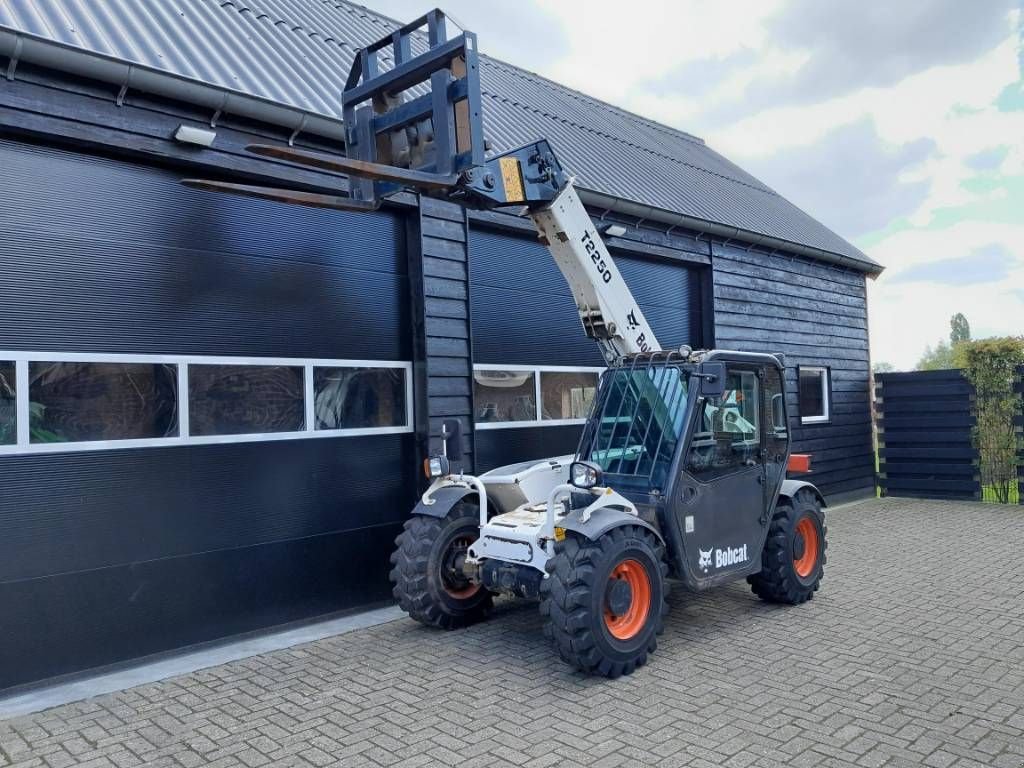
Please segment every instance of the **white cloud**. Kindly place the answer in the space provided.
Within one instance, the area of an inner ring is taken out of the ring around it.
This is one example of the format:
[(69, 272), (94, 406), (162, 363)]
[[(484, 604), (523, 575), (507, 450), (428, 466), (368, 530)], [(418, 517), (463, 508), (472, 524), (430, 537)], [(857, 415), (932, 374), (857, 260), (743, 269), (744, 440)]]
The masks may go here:
[[(934, 230), (909, 230), (892, 235), (871, 251), (873, 255), (889, 268), (875, 283), (869, 282), (869, 301), (872, 359), (889, 362), (901, 369), (910, 368), (916, 363), (925, 347), (948, 337), (949, 318), (956, 312), (963, 312), (970, 322), (974, 338), (992, 335), (1024, 334), (1024, 220), (1019, 224), (999, 224), (965, 221), (946, 228)], [(898, 278), (911, 267), (932, 262), (960, 258), (996, 242), (1017, 257), (1016, 266), (998, 280), (969, 285), (950, 285), (938, 282), (903, 282)]]

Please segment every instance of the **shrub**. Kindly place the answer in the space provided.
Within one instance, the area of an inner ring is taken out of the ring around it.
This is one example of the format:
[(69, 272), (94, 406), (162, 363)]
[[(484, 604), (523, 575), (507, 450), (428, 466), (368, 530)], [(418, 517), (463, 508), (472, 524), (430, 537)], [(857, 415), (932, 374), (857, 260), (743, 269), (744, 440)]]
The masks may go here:
[(958, 342), (954, 348), (956, 364), (975, 388), (977, 421), (973, 436), (974, 442), (979, 451), (982, 486), (991, 488), (1000, 502), (1007, 503), (1016, 495), (1018, 440), (1013, 418), (1021, 413), (1021, 396), (1013, 391), (1018, 368), (1024, 365), (1024, 337), (1007, 337)]

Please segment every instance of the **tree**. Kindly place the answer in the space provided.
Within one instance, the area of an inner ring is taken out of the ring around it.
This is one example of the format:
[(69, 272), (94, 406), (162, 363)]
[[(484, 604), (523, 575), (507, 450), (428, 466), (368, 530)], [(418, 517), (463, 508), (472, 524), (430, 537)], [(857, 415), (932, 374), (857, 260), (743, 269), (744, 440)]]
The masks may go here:
[(942, 340), (934, 347), (928, 346), (916, 366), (916, 370), (940, 370), (957, 368), (953, 347), (944, 340)]
[(887, 373), (895, 371), (895, 367), (890, 363), (884, 361), (880, 361), (872, 364), (872, 369), (873, 373)]
[(970, 327), (967, 319), (963, 314), (958, 312), (951, 317), (950, 324), (951, 329), (950, 336), (950, 342), (953, 346), (960, 342), (969, 341), (971, 338)]

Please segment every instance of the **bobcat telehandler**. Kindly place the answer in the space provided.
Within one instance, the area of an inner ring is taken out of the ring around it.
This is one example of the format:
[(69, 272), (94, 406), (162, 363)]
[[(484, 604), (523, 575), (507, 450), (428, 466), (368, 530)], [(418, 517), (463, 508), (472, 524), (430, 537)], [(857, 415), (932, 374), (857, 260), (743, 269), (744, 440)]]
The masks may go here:
[(585, 333), (597, 342), (607, 363), (575, 455), (504, 467), (476, 476), (461, 471), (447, 456), (462, 457), (458, 422), (444, 424), (442, 453), (425, 458), (424, 469), (430, 484), (396, 540), (391, 576), (397, 601), (409, 615), (426, 625), (452, 629), (484, 618), (496, 593), (539, 599), (547, 633), (564, 660), (581, 671), (615, 677), (645, 664), (663, 627), (669, 577), (695, 592), (745, 577), (759, 598), (794, 605), (812, 598), (822, 577), (826, 544), (822, 496), (811, 483), (786, 478), (790, 455), (784, 364), (779, 355), (721, 350), (662, 349), (550, 145), (544, 140), (489, 158), (485, 158), (476, 37), (465, 30), (449, 39), (444, 14), (437, 9), (357, 53), (342, 98), (347, 144), (344, 158), (276, 146), (251, 146), (251, 152), (348, 175), (350, 194), (338, 196), (200, 180), (185, 180), (192, 186), (300, 204), (355, 210), (375, 210), (386, 196), (406, 189), (483, 209), (518, 207), (532, 220), (570, 287)]

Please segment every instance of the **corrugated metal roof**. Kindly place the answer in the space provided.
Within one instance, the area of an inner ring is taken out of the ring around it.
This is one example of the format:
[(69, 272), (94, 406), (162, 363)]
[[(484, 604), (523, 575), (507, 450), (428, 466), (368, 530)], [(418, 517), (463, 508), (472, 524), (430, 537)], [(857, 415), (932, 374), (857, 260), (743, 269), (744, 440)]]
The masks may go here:
[[(0, 0), (0, 26), (161, 70), (320, 115), (341, 118), (340, 94), (355, 50), (394, 29), (398, 23), (361, 6), (335, 0)], [(509, 64), (482, 55), (481, 80), (484, 93), (485, 134), (499, 151), (545, 137), (550, 139), (564, 165), (576, 176), (579, 187), (667, 211), (819, 249), (859, 262), (870, 272), (878, 266), (852, 245), (713, 150), (700, 139), (622, 110)]]

